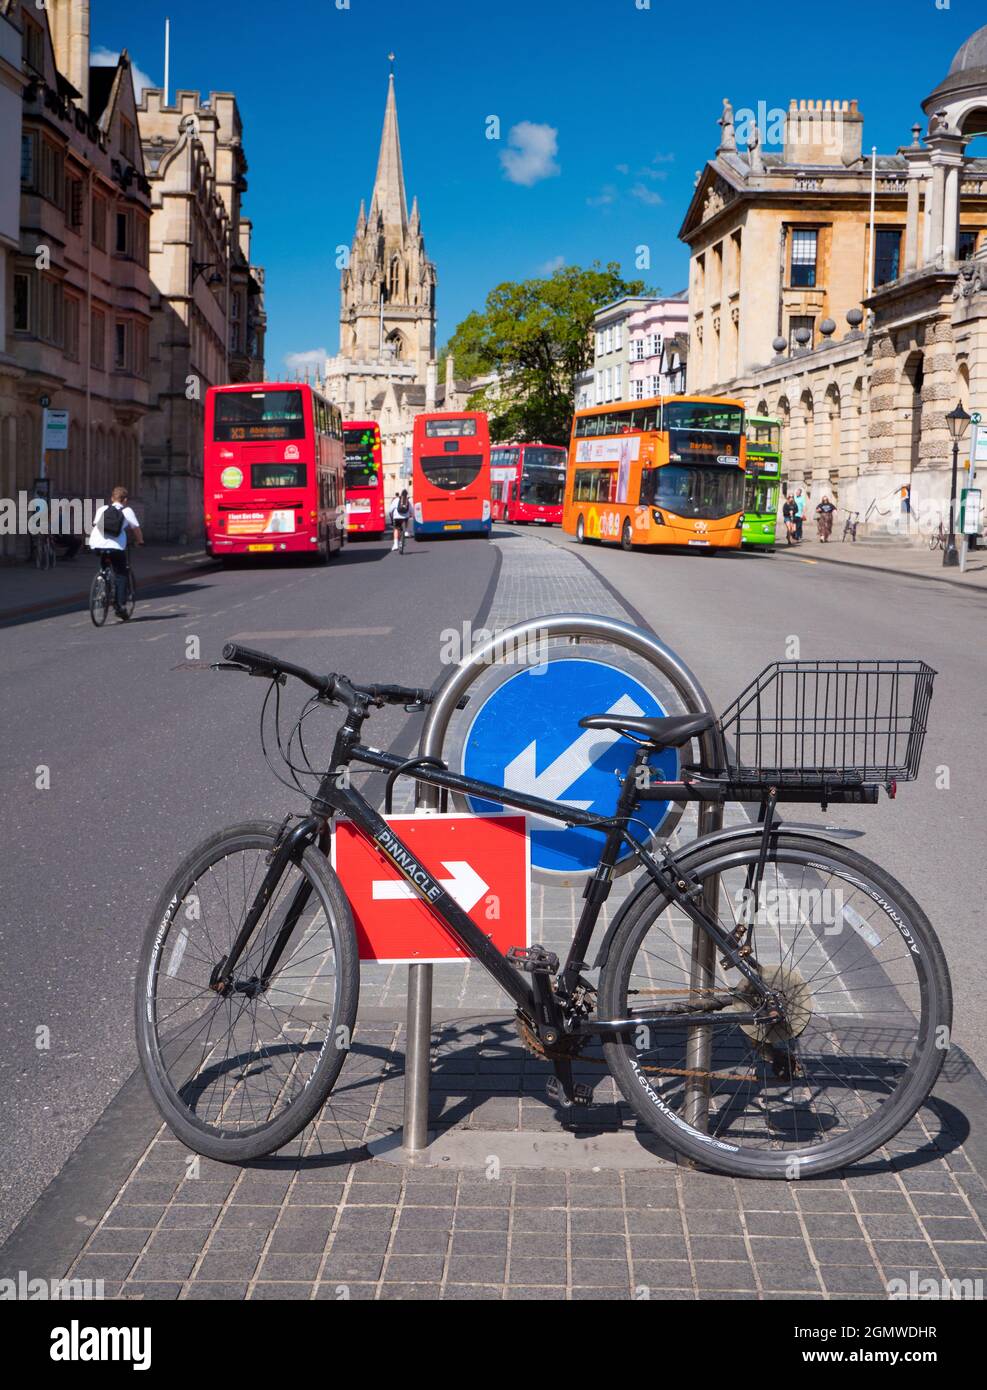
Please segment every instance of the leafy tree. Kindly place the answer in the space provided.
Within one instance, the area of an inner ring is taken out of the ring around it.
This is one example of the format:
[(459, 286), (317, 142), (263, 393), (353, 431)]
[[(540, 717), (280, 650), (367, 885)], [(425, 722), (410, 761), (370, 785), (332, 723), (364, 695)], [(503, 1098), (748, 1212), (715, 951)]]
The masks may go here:
[(563, 445), (569, 441), (574, 403), (574, 378), (594, 360), (590, 332), (595, 311), (621, 297), (645, 293), (643, 281), (625, 281), (616, 262), (602, 267), (596, 261), (587, 269), (574, 266), (560, 268), (549, 277), (501, 283), (488, 294), (484, 312), (472, 312), (458, 327), (447, 347), (454, 355), (457, 375), (476, 376), (495, 375), (495, 382), (472, 393), (470, 407), (488, 411), (492, 439), (540, 440)]

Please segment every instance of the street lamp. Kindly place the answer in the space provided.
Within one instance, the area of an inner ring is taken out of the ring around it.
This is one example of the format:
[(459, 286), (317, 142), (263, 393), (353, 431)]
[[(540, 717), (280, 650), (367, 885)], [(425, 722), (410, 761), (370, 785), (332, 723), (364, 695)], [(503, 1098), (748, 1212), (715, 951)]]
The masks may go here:
[(949, 514), (949, 532), (943, 560), (943, 567), (959, 567), (959, 557), (955, 537), (955, 505), (958, 482), (958, 466), (959, 444), (964, 437), (972, 419), (959, 402), (954, 410), (946, 415), (946, 419), (952, 441), (952, 475)]

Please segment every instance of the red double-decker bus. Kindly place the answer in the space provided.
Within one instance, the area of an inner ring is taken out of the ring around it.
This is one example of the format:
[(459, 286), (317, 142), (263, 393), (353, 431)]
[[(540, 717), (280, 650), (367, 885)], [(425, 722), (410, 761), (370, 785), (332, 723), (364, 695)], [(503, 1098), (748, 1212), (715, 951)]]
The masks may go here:
[(384, 479), (381, 455), (381, 442), (379, 426), (373, 421), (344, 422), (346, 524), (348, 535), (366, 535), (380, 537), (385, 529)]
[(206, 395), (204, 462), (204, 512), (207, 552), (221, 558), (242, 555), (306, 553), (327, 561), (344, 543), (344, 457), (342, 419), (338, 408), (306, 384), (260, 383), (212, 387)]
[(567, 450), (563, 447), (532, 442), (492, 446), (491, 452), (491, 479), (493, 520), (522, 523), (561, 524), (566, 476)]
[(420, 414), (414, 421), (412, 486), (415, 537), (466, 534), (489, 536), (491, 528), (490, 451), (487, 417), (483, 412), (461, 413), (445, 412)]

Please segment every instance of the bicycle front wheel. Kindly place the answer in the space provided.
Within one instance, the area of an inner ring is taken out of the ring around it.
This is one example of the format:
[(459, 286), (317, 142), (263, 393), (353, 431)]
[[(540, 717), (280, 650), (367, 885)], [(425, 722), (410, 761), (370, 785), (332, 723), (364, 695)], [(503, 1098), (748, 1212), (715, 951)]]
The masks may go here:
[[(755, 833), (741, 841), (709, 847), (688, 862), (688, 874), (704, 887), (720, 876), (718, 920), (728, 933), (746, 923), (757, 969), (765, 985), (782, 1000), (781, 1019), (771, 1024), (732, 1021), (732, 1015), (753, 1013), (755, 1000), (747, 981), (710, 951), (711, 969), (701, 974), (692, 960), (693, 921), (650, 883), (630, 902), (614, 936), (600, 983), (600, 1017), (642, 1019), (641, 1027), (605, 1042), (605, 1056), (621, 1092), (640, 1118), (678, 1152), (717, 1171), (754, 1178), (796, 1178), (842, 1168), (881, 1147), (905, 1125), (929, 1095), (943, 1063), (951, 1021), (951, 991), (945, 959), (932, 927), (913, 898), (877, 866), (841, 845), (781, 833), (769, 850), (758, 904), (752, 904), (751, 886), (761, 838)], [(675, 1014), (706, 1014), (709, 1023), (679, 1025)]]
[[(280, 827), (271, 822), (241, 824), (216, 834), (189, 855), (163, 891), (146, 934), (137, 978), (136, 1023), (138, 1050), (152, 1096), (170, 1128), (190, 1149), (220, 1161), (242, 1162), (275, 1152), (300, 1132), (318, 1113), (335, 1083), (349, 1049), (357, 1010), (359, 975), (357, 943), (349, 905), (336, 876), (320, 851), (309, 846), (287, 869), (263, 911), (234, 972), (233, 988), (223, 997), (209, 987), (212, 971), (228, 952), (264, 878)], [(282, 949), (272, 969), (272, 953), (278, 941)]]

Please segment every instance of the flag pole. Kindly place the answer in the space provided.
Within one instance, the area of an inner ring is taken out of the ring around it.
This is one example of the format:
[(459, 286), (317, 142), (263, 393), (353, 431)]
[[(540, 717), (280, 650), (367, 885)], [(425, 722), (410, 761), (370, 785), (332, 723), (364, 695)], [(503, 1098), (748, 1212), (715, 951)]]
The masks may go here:
[(166, 107), (169, 103), (170, 59), (170, 18), (166, 17), (165, 22), (165, 45), (164, 68), (164, 104)]

